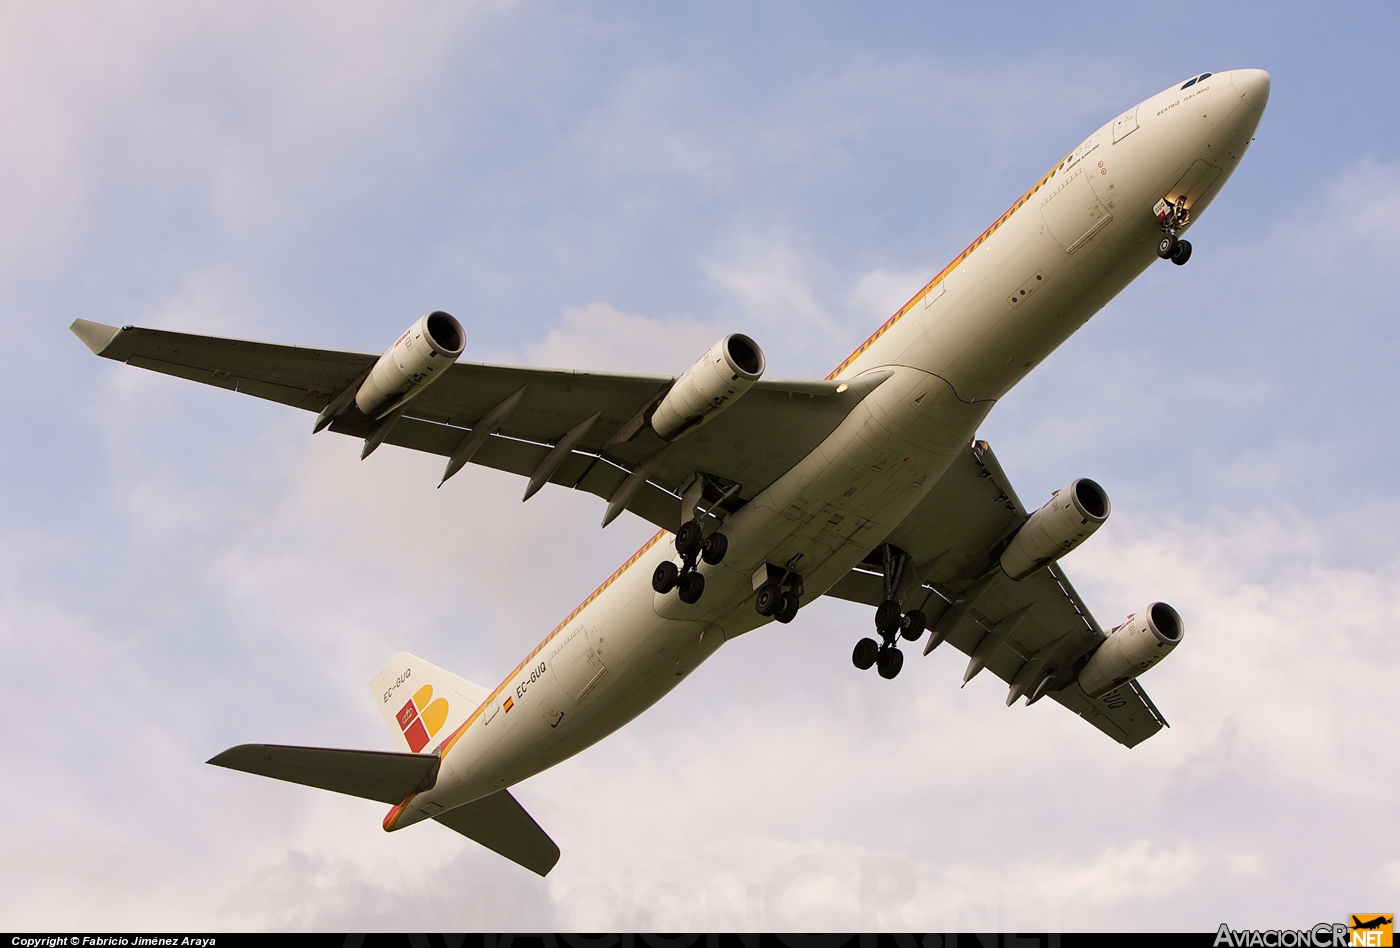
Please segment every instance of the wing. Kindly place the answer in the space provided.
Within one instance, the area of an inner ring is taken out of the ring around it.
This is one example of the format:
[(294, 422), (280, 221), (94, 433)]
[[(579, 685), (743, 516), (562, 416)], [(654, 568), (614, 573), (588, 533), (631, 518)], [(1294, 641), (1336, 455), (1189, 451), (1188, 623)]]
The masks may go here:
[[(970, 657), (965, 681), (986, 669), (1009, 685), (1008, 705), (1023, 695), (1033, 698), (1041, 680), (1066, 686), (1045, 693), (1127, 747), (1135, 746), (1167, 724), (1136, 680), (1092, 700), (1069, 677), (1076, 663), (1102, 641), (1105, 634), (1058, 565), (1052, 564), (1017, 582), (994, 567), (1003, 543), (1028, 517), (988, 445), (978, 440), (969, 446), (935, 487), (887, 540), (910, 555), (919, 572), (919, 591), (905, 603), (926, 613), (931, 629), (930, 648), (944, 640)], [(842, 579), (827, 595), (875, 606), (884, 598), (884, 564), (872, 558)]]
[[(470, 462), (614, 499), (633, 473), (641, 472), (621, 506), (672, 532), (680, 522), (679, 494), (696, 473), (704, 474), (711, 501), (734, 488), (722, 506), (732, 510), (759, 493), (819, 444), (885, 375), (870, 373), (853, 381), (761, 381), (732, 407), (682, 440), (668, 445), (644, 421), (675, 379), (670, 377), (457, 363), (398, 414), (376, 423), (351, 406), (331, 423), (331, 431), (366, 439), (366, 453), (382, 442), (451, 458), (481, 428), (485, 439), (470, 452)], [(376, 354), (244, 341), (130, 327), (116, 328), (80, 319), (71, 328), (98, 355), (154, 371), (247, 394), (318, 413), (356, 387), (380, 356)], [(554, 448), (591, 418), (583, 435)]]

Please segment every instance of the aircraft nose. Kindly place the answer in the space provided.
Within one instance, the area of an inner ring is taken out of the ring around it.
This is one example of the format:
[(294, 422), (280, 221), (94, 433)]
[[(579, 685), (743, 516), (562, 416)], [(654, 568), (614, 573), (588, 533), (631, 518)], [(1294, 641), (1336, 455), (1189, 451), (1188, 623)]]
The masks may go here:
[(1256, 109), (1262, 111), (1266, 105), (1269, 97), (1271, 81), (1268, 73), (1260, 69), (1239, 69), (1231, 71), (1230, 78), (1234, 87), (1247, 104)]

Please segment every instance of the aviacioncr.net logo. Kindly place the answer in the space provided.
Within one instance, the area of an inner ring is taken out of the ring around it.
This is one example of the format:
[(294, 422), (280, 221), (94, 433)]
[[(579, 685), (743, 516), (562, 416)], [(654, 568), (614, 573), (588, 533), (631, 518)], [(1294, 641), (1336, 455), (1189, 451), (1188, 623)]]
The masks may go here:
[(1320, 923), (1307, 930), (1231, 930), (1225, 922), (1220, 925), (1213, 945), (1234, 948), (1332, 948), (1391, 948), (1393, 941), (1393, 915), (1377, 913), (1355, 913), (1349, 916), (1349, 923)]

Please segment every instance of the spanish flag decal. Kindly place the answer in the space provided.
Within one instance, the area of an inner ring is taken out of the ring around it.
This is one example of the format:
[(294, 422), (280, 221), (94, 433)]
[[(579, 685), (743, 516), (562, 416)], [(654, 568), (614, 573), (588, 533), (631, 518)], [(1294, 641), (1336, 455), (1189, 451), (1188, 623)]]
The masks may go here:
[(507, 697), (503, 705), (503, 711), (508, 712), (513, 708), (513, 698)]

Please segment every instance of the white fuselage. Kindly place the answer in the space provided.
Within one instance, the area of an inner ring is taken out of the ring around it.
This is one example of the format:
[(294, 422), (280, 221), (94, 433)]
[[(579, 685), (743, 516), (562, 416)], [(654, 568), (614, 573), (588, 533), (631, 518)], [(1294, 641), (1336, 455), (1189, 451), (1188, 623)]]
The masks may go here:
[(1187, 192), (1193, 220), (1209, 204), (1244, 154), (1267, 102), (1269, 78), (1259, 69), (1215, 74), (1187, 89), (1175, 85), (1100, 128), (1073, 151), (832, 374), (850, 381), (867, 372), (887, 375), (823, 443), (724, 523), (730, 550), (721, 565), (702, 565), (706, 593), (694, 606), (652, 591), (651, 573), (661, 560), (676, 556), (669, 533), (659, 533), (550, 634), (441, 747), (443, 762), (436, 786), (397, 805), (385, 819), (385, 829), (397, 829), (516, 783), (584, 749), (626, 723), (672, 689), (725, 641), (769, 622), (753, 609), (753, 575), (767, 564), (792, 564), (805, 585), (804, 603), (823, 594), (887, 537), (938, 481), (998, 399), (1154, 261), (1161, 231), (1153, 209), (1162, 198)]

